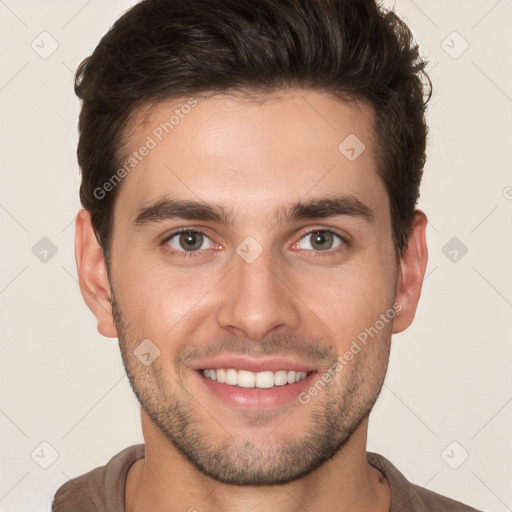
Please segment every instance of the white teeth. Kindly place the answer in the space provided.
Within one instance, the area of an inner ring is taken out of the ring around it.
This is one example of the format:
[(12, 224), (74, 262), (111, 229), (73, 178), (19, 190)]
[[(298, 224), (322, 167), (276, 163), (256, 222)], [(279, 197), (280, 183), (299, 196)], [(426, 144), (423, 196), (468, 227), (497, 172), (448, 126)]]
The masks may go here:
[(288, 383), (288, 372), (286, 371), (279, 371), (275, 373), (275, 386), (280, 386), (284, 385)]
[(216, 375), (217, 379), (217, 382), (221, 383), (225, 383), (226, 381), (226, 377), (225, 370), (221, 369), (217, 369)]
[(274, 386), (275, 379), (274, 374), (274, 372), (270, 371), (264, 371), (262, 372), (258, 372), (256, 375), (256, 387), (261, 388), (270, 388)]
[(229, 385), (237, 385), (238, 383), (238, 378), (237, 371), (233, 369), (228, 369), (224, 372), (226, 373), (225, 379), (225, 383)]
[(218, 382), (233, 386), (237, 386), (245, 388), (255, 388), (267, 389), (276, 386), (281, 386), (301, 381), (307, 376), (308, 372), (291, 371), (281, 370), (276, 372), (268, 371), (257, 372), (257, 373), (245, 370), (225, 369), (205, 369), (202, 372), (205, 377)]
[(239, 370), (241, 371), (238, 371), (238, 376), (237, 378), (238, 382), (238, 386), (246, 388), (253, 388), (255, 385), (255, 374), (252, 372), (247, 371), (243, 370)]

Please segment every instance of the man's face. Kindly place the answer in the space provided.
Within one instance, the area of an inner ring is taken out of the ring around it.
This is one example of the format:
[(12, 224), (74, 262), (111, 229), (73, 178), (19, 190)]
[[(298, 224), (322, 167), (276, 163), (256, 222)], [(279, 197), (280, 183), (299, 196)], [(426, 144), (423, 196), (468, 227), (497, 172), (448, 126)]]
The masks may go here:
[[(140, 116), (126, 144), (127, 155), (144, 145), (153, 146), (122, 182), (114, 213), (111, 282), (117, 332), (127, 373), (145, 412), (178, 451), (201, 472), (226, 483), (246, 485), (286, 483), (310, 472), (334, 455), (367, 416), (380, 391), (386, 371), (393, 321), (375, 323), (393, 307), (398, 271), (393, 249), (388, 194), (377, 174), (369, 110), (360, 103), (347, 104), (319, 92), (301, 90), (258, 105), (223, 96), (208, 98), (190, 109), (182, 107), (188, 100), (160, 104), (147, 115)], [(349, 362), (344, 355), (362, 332), (373, 327), (372, 333)], [(169, 120), (176, 108), (182, 114), (167, 134), (159, 125)], [(172, 204), (162, 207), (164, 201), (196, 202), (201, 208)], [(293, 383), (293, 370), (308, 372), (303, 380)], [(215, 369), (216, 382), (203, 374), (204, 370)], [(241, 387), (217, 381), (227, 379), (239, 379)], [(354, 135), (367, 147), (358, 157), (361, 147)], [(351, 200), (343, 210), (342, 196)], [(292, 209), (298, 203), (314, 207)], [(331, 379), (320, 379), (330, 369)], [(333, 200), (325, 205), (313, 201)]]

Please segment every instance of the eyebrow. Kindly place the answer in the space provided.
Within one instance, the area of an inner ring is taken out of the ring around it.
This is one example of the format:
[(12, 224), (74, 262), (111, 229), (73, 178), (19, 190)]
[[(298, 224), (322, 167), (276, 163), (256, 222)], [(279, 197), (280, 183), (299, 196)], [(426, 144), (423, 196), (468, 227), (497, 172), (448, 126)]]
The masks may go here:
[[(192, 200), (183, 200), (172, 198), (164, 198), (140, 209), (133, 223), (136, 227), (142, 227), (152, 224), (157, 224), (165, 221), (178, 219), (202, 221), (209, 221), (225, 225), (233, 225), (235, 217), (231, 211), (218, 204)], [(326, 218), (340, 216), (346, 216), (360, 219), (370, 224), (375, 222), (375, 216), (372, 210), (353, 195), (337, 195), (300, 202), (281, 209), (282, 213), (276, 212), (276, 218), (282, 218), (286, 222), (317, 218)]]

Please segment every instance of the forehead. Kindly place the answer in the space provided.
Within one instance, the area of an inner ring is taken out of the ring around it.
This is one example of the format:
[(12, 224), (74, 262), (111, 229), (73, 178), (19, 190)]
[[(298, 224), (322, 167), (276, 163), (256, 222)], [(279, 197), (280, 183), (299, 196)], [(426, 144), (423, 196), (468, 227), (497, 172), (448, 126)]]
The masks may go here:
[(356, 197), (376, 211), (380, 209), (387, 210), (387, 193), (376, 171), (372, 129), (372, 113), (370, 108), (361, 102), (343, 102), (326, 93), (309, 90), (295, 90), (281, 93), (257, 102), (244, 98), (222, 95), (205, 98), (182, 98), (160, 103), (147, 110), (141, 111), (135, 116), (125, 141), (122, 159), (127, 170), (116, 204), (116, 214), (134, 219), (141, 208), (167, 195), (219, 204), (242, 222), (270, 222), (274, 212), (282, 211), (285, 204), (305, 198), (312, 199), (335, 193), (342, 193)]

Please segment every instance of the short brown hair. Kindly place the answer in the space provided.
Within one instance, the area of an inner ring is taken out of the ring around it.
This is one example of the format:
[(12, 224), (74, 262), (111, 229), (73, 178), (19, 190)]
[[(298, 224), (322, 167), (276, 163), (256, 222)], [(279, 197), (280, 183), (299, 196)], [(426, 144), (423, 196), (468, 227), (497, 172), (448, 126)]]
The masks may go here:
[(235, 91), (269, 92), (293, 88), (307, 88), (331, 93), (340, 100), (359, 99), (370, 105), (374, 113), (373, 133), (376, 146), (378, 172), (389, 194), (394, 247), (397, 255), (402, 254), (411, 233), (424, 165), (427, 131), (425, 110), (432, 93), (430, 80), (424, 70), (426, 63), (419, 55), (418, 48), (407, 25), (394, 13), (379, 6), (375, 0), (145, 0), (136, 5), (119, 18), (97, 46), (92, 55), (83, 60), (76, 73), (75, 90), (82, 102), (79, 123), (80, 136), (77, 153), (82, 176), (80, 196), (83, 207), (91, 213), (93, 229), (109, 264), (113, 221), (113, 209), (120, 185), (100, 199), (94, 192), (112, 177), (121, 164), (121, 149), (126, 127), (132, 115), (142, 107), (179, 97)]

